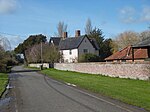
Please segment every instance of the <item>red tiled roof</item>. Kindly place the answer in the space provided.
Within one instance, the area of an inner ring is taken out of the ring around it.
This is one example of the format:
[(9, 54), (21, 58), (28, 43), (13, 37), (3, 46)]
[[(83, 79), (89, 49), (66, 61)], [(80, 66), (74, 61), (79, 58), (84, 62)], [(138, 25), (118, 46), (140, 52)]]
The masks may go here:
[[(134, 53), (134, 59), (143, 59), (148, 58), (148, 56), (147, 49), (140, 49), (142, 48), (135, 50)], [(132, 52), (130, 55), (125, 58), (126, 59), (132, 59)]]
[[(106, 58), (104, 59), (107, 60), (124, 60), (128, 59), (129, 61), (131, 59), (132, 61), (132, 50), (131, 46), (128, 46), (126, 47), (120, 51), (117, 52)], [(148, 56), (147, 49), (135, 49), (134, 52), (134, 59), (143, 59), (148, 58)]]

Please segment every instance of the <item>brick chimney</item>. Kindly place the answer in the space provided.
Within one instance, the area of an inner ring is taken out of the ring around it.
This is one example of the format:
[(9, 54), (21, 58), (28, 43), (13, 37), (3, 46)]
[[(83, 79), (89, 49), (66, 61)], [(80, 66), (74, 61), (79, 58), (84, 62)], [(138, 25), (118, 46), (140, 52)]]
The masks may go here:
[(67, 32), (63, 32), (62, 38), (64, 39), (68, 37), (68, 33)]
[(80, 35), (80, 30), (76, 30), (75, 33), (75, 37), (79, 37)]

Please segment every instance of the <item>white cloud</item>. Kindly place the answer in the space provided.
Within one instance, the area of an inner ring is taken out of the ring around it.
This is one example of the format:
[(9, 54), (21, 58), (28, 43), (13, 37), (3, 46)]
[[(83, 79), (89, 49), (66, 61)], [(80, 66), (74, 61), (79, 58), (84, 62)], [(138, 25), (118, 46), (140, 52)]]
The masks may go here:
[(18, 4), (17, 5), (17, 0), (0, 0), (0, 14), (9, 14), (15, 12), (17, 8)]
[(123, 23), (129, 23), (127, 24), (133, 23), (148, 22), (150, 22), (150, 7), (148, 6), (146, 6), (141, 9), (143, 10), (136, 10), (135, 8), (131, 7), (125, 7), (120, 10), (120, 18)]
[(150, 7), (149, 6), (145, 6), (143, 9), (141, 17), (141, 21), (145, 21), (150, 22)]
[(136, 12), (134, 8), (132, 7), (126, 7), (120, 10), (121, 20), (121, 21), (125, 23), (132, 23), (136, 22)]
[(135, 13), (135, 9), (132, 7), (126, 7), (122, 9), (119, 11), (123, 14), (127, 14), (131, 15)]

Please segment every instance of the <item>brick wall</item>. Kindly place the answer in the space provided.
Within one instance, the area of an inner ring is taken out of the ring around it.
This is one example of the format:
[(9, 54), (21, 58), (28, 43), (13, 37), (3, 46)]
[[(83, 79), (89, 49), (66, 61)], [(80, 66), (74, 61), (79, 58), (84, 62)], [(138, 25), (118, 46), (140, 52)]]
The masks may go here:
[(55, 63), (54, 66), (55, 69), (64, 70), (74, 71), (78, 72), (94, 74), (100, 74), (112, 77), (129, 78), (133, 79), (148, 80), (150, 79), (150, 64), (148, 63)]

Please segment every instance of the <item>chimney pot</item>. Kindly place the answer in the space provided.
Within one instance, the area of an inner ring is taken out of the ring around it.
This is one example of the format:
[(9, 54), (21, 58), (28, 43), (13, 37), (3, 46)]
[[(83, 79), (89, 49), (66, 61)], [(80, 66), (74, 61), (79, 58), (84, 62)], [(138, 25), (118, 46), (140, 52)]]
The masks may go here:
[(63, 39), (64, 39), (68, 37), (68, 36), (67, 32), (63, 32), (63, 37), (62, 35)]
[(75, 37), (79, 37), (80, 35), (80, 30), (76, 30), (75, 33)]

